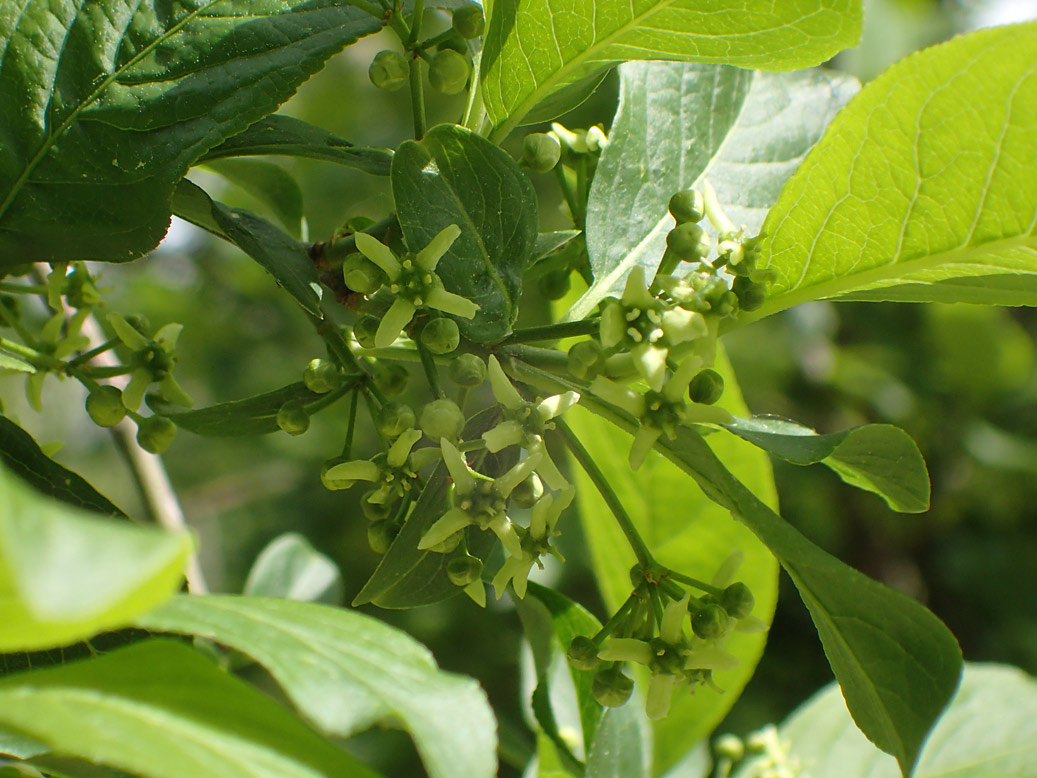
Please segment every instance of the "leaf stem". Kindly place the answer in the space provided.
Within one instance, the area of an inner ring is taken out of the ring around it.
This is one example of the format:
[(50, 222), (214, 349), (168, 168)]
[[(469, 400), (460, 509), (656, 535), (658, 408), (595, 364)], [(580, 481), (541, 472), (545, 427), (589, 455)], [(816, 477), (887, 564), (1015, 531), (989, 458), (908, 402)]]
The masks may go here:
[(431, 391), (437, 399), (443, 399), (445, 395), (440, 387), (439, 378), (433, 355), (421, 341), (419, 336), (415, 341), (415, 345), (425, 374)]
[(628, 597), (615, 613), (611, 616), (596, 634), (591, 639), (597, 645), (620, 625), (637, 600), (637, 589), (628, 596)]
[(666, 576), (672, 579), (718, 597), (723, 594), (723, 590), (717, 587), (673, 570), (667, 568), (665, 572)]
[(426, 126), (426, 118), (422, 77), (419, 58), (412, 58), (409, 64), (409, 77), (414, 130), (414, 136), (416, 140), (421, 140), (425, 134)]
[(353, 392), (351, 399), (349, 412), (347, 429), (345, 441), (341, 456), (345, 458), (350, 458), (354, 437), (360, 390)]

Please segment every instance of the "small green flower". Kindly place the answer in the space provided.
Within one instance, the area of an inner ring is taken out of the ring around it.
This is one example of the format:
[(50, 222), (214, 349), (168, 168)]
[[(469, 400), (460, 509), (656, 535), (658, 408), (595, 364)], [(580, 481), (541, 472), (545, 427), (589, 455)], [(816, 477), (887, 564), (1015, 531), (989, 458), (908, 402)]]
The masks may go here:
[(571, 487), (558, 494), (557, 500), (552, 494), (545, 494), (532, 508), (530, 526), (522, 535), (521, 544), (522, 554), (508, 558), (494, 577), (492, 584), (499, 600), (510, 581), (513, 585), (515, 593), (520, 599), (524, 598), (527, 587), (528, 576), (533, 565), (543, 567), (539, 557), (546, 553), (550, 553), (561, 559), (561, 556), (550, 542), (551, 537), (556, 536), (555, 527), (562, 512), (569, 506), (575, 494), (575, 489)]
[(123, 399), (127, 408), (132, 411), (138, 409), (148, 387), (157, 382), (164, 399), (173, 404), (191, 408), (193, 401), (179, 385), (171, 373), (176, 362), (175, 347), (183, 326), (175, 323), (166, 324), (151, 336), (147, 337), (120, 315), (112, 313), (107, 318), (120, 341), (134, 352), (128, 363), (133, 368), (129, 382), (123, 391)]
[(422, 436), (420, 430), (408, 429), (401, 434), (384, 455), (384, 461), (379, 454), (372, 460), (353, 460), (334, 464), (322, 473), (322, 480), (328, 488), (339, 489), (349, 488), (360, 480), (373, 483), (374, 489), (366, 497), (367, 502), (377, 505), (389, 504), (399, 498), (415, 484), (418, 470), (429, 462), (430, 454), (438, 455), (437, 449), (427, 448), (412, 452), (413, 447)]
[[(80, 329), (90, 310), (84, 308), (66, 321), (64, 312), (54, 314), (43, 326), (36, 346), (37, 350), (56, 359), (61, 360), (89, 346), (89, 338), (79, 333)], [(26, 377), (25, 391), (27, 400), (32, 408), (38, 412), (42, 412), (42, 388), (48, 374), (47, 370), (37, 368), (35, 372), (29, 373)]]

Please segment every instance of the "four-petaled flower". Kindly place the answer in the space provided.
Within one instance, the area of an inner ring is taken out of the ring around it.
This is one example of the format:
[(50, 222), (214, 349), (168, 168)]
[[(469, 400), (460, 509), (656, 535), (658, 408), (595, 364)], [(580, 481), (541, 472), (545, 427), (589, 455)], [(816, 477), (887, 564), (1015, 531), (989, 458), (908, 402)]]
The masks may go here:
[(351, 460), (333, 465), (322, 474), (322, 479), (330, 488), (341, 489), (349, 488), (359, 480), (374, 483), (374, 489), (366, 498), (370, 503), (383, 504), (399, 497), (412, 487), (417, 477), (417, 471), (439, 457), (439, 450), (432, 447), (420, 449), (412, 453), (413, 446), (423, 437), (421, 431), (412, 428), (401, 433), (385, 454), (376, 456), (373, 460)]
[(521, 544), (521, 554), (509, 557), (504, 563), (493, 579), (492, 584), (498, 599), (503, 595), (508, 583), (512, 582), (515, 593), (519, 598), (524, 598), (527, 587), (527, 579), (533, 564), (543, 567), (539, 557), (548, 552), (565, 561), (550, 542), (551, 537), (556, 536), (555, 527), (562, 512), (569, 506), (575, 494), (575, 489), (570, 486), (556, 496), (549, 494), (544, 495), (532, 507), (529, 528), (522, 533)]
[(193, 405), (193, 401), (179, 385), (171, 373), (176, 361), (175, 347), (184, 325), (175, 323), (165, 324), (149, 339), (120, 315), (112, 313), (107, 318), (120, 341), (134, 352), (128, 363), (133, 367), (129, 382), (123, 392), (123, 404), (132, 412), (139, 407), (147, 389), (153, 381), (158, 383), (163, 398), (173, 404), (189, 407)]

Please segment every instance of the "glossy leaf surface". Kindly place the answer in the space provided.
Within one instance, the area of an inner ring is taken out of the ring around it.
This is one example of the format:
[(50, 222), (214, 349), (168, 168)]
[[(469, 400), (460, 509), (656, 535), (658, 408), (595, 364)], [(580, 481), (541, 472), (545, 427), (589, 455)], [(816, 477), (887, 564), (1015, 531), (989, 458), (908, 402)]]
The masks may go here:
[(652, 730), (640, 704), (636, 698), (628, 704), (620, 707), (607, 709), (603, 716), (587, 760), (586, 778), (649, 778), (653, 775), (652, 766)]
[(284, 168), (267, 161), (250, 159), (225, 159), (209, 161), (206, 166), (267, 207), (285, 229), (296, 239), (302, 238), (305, 224), (303, 193), (294, 177)]
[(341, 604), (344, 590), (341, 573), (337, 565), (327, 556), (319, 551), (304, 537), (296, 533), (285, 533), (272, 540), (259, 554), (250, 570), (242, 592), (249, 596), (272, 597), (334, 605)]

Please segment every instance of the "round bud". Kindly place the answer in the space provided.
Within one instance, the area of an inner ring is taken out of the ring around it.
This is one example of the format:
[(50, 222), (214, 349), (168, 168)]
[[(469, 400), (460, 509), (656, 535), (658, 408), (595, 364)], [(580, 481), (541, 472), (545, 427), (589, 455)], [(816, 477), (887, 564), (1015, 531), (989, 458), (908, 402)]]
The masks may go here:
[(355, 480), (342, 478), (334, 479), (328, 477), (328, 472), (334, 467), (345, 462), (350, 460), (345, 457), (336, 457), (327, 460), (322, 464), (320, 476), (323, 486), (329, 490), (343, 490), (351, 488), (356, 482)]
[(742, 582), (734, 582), (725, 589), (721, 598), (721, 605), (730, 616), (736, 619), (742, 619), (750, 615), (754, 605), (754, 597), (748, 586)]
[(301, 435), (308, 430), (310, 423), (310, 418), (302, 403), (296, 400), (289, 400), (279, 407), (276, 418), (277, 423), (281, 430), (293, 436)]
[(446, 317), (437, 317), (428, 322), (422, 330), (420, 337), (422, 344), (432, 353), (438, 355), (447, 354), (457, 349), (460, 339), (459, 327), (454, 320)]
[(355, 292), (366, 295), (374, 294), (381, 288), (385, 280), (385, 273), (364, 255), (357, 252), (348, 255), (343, 262), (342, 270), (344, 282), (349, 289)]
[(538, 288), (542, 296), (548, 300), (559, 300), (566, 296), (571, 288), (570, 273), (569, 269), (562, 269), (549, 272), (539, 278)]
[(692, 628), (695, 635), (703, 639), (715, 639), (721, 637), (726, 632), (728, 625), (728, 614), (721, 605), (713, 603), (706, 605), (692, 616)]
[(388, 518), (394, 512), (394, 504), (387, 502), (383, 503), (379, 502), (372, 502), (369, 498), (376, 494), (377, 490), (372, 490), (364, 494), (361, 500), (361, 507), (364, 514), (367, 519), (374, 522)]
[(690, 262), (703, 259), (708, 255), (710, 247), (710, 238), (700, 226), (693, 222), (685, 222), (680, 224), (668, 233), (666, 240), (668, 248), (680, 258)]
[(631, 585), (635, 589), (646, 580), (644, 568), (643, 569), (639, 563), (632, 566), (628, 573)]
[(716, 739), (714, 746), (714, 751), (717, 757), (724, 758), (734, 761), (738, 761), (742, 759), (745, 754), (745, 746), (741, 739), (734, 735), (730, 734), (726, 734)]
[(599, 649), (597, 644), (589, 638), (584, 636), (576, 636), (569, 645), (566, 655), (569, 662), (575, 669), (586, 671), (596, 671), (600, 665), (598, 654)]
[(576, 377), (583, 380), (590, 381), (597, 377), (604, 370), (606, 358), (599, 343), (594, 340), (585, 340), (575, 344), (568, 350), (568, 370)]
[(119, 423), (126, 416), (127, 410), (123, 404), (122, 393), (117, 387), (110, 385), (103, 385), (90, 393), (86, 400), (86, 409), (93, 422), (102, 427), (111, 427)]
[(139, 421), (136, 439), (141, 448), (153, 454), (161, 454), (169, 447), (176, 434), (176, 427), (173, 422), (163, 416), (151, 416)]
[(401, 54), (392, 50), (384, 50), (377, 53), (369, 66), (369, 78), (375, 87), (388, 91), (396, 91), (406, 83), (408, 76), (408, 64), (406, 58)]
[(510, 498), (518, 508), (531, 508), (544, 495), (544, 488), (541, 479), (534, 473), (532, 473), (516, 486), (510, 494)]
[(483, 565), (482, 560), (467, 554), (462, 554), (449, 560), (446, 566), (447, 576), (454, 585), (463, 588), (478, 580), (482, 573)]
[(539, 173), (544, 173), (553, 169), (560, 160), (561, 152), (561, 146), (556, 135), (544, 133), (531, 133), (524, 138), (521, 164)]
[(441, 437), (454, 442), (459, 438), (465, 424), (465, 417), (458, 405), (449, 399), (439, 399), (433, 401), (425, 406), (421, 413), (419, 425), (423, 432), (434, 441), (439, 441)]
[(410, 373), (404, 366), (392, 363), (388, 364), (378, 363), (375, 368), (373, 377), (377, 386), (386, 396), (393, 397), (402, 394), (406, 389), (409, 383)]
[(414, 412), (408, 405), (392, 402), (384, 404), (378, 413), (376, 421), (376, 426), (379, 431), (388, 438), (393, 439), (414, 426), (416, 417)]
[(723, 393), (724, 387), (724, 381), (721, 375), (713, 369), (704, 369), (698, 373), (689, 385), (689, 397), (694, 402), (704, 404), (713, 404), (719, 400)]
[(315, 357), (308, 365), (304, 372), (303, 381), (307, 388), (314, 393), (323, 394), (339, 388), (342, 383), (342, 377), (336, 365), (330, 360)]
[(376, 317), (369, 315), (364, 315), (357, 320), (353, 327), (353, 334), (356, 340), (362, 348), (375, 348), (375, 337), (380, 321)]
[(668, 207), (670, 213), (678, 224), (701, 221), (704, 216), (704, 199), (699, 191), (692, 189), (688, 189), (676, 193), (670, 198)]
[(460, 386), (470, 388), (481, 385), (485, 381), (487, 374), (487, 368), (483, 360), (474, 354), (466, 353), (457, 356), (449, 365), (448, 374), (452, 381)]
[(399, 532), (399, 528), (393, 521), (386, 519), (380, 519), (371, 523), (368, 528), (368, 540), (370, 548), (377, 554), (385, 554)]
[(633, 681), (616, 667), (597, 672), (592, 681), (592, 693), (596, 701), (601, 705), (608, 707), (616, 707), (625, 704), (630, 697), (633, 689)]
[(429, 71), (429, 82), (435, 90), (444, 94), (455, 94), (463, 90), (468, 80), (470, 67), (466, 57), (462, 54), (450, 49), (445, 49), (437, 52), (430, 64)]
[(740, 310), (752, 311), (761, 307), (765, 301), (766, 295), (766, 289), (764, 285), (753, 281), (749, 277), (740, 275), (734, 279), (732, 290), (738, 299)]
[(485, 28), (485, 19), (482, 8), (477, 5), (466, 5), (454, 11), (452, 19), (453, 28), (465, 39), (473, 39), (482, 35)]
[(152, 331), (150, 321), (143, 314), (127, 314), (124, 318), (127, 323), (146, 338), (150, 338)]

